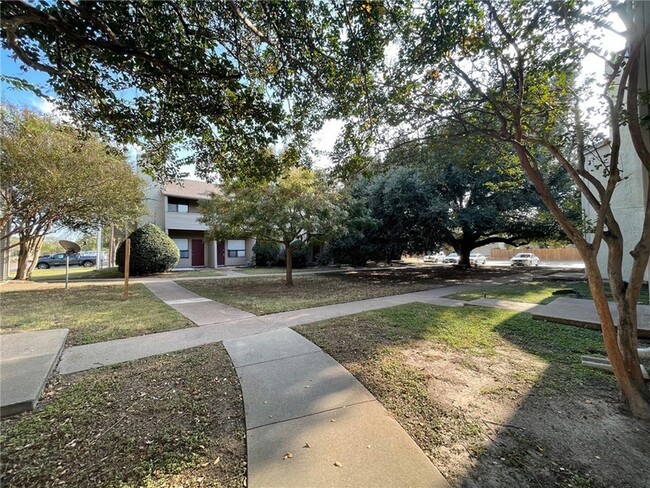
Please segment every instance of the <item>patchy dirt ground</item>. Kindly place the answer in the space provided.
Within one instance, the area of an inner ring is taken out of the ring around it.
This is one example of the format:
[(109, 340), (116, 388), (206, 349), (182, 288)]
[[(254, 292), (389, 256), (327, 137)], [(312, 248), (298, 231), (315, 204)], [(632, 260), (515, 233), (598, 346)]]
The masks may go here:
[(418, 347), (401, 350), (405, 364), (421, 372), (426, 379), (429, 399), (443, 411), (455, 412), (476, 429), (473, 435), (457, 438), (452, 435), (432, 453), (435, 463), (453, 485), (466, 487), (505, 486), (573, 486), (650, 487), (650, 424), (630, 418), (620, 411), (617, 397), (611, 387), (587, 387), (565, 392), (551, 391), (543, 385), (546, 363), (513, 347), (501, 347), (496, 358), (458, 356), (457, 352), (431, 348), (427, 343)]
[(2, 469), (0, 484), (4, 487), (72, 486), (77, 487), (119, 486), (174, 487), (240, 487), (245, 485), (246, 464), (244, 415), (239, 382), (227, 354), (221, 345), (211, 345), (194, 349), (73, 375), (56, 377), (47, 388), (44, 400), (37, 411), (2, 421)]
[[(432, 460), (453, 487), (615, 487), (650, 488), (650, 422), (634, 419), (622, 412), (613, 377), (605, 373), (584, 368), (579, 365), (579, 354), (600, 354), (598, 333), (561, 325), (535, 322), (526, 315), (486, 312), (484, 322), (474, 324), (485, 333), (481, 348), (465, 326), (475, 318), (465, 310), (446, 312), (434, 307), (419, 306), (414, 308), (403, 307), (338, 319), (311, 326), (302, 326), (298, 330), (323, 348), (358, 378), (396, 418)], [(442, 313), (458, 313), (457, 325), (447, 323), (440, 326), (443, 331), (427, 340), (423, 331)], [(449, 336), (466, 334), (470, 339), (456, 347)]]

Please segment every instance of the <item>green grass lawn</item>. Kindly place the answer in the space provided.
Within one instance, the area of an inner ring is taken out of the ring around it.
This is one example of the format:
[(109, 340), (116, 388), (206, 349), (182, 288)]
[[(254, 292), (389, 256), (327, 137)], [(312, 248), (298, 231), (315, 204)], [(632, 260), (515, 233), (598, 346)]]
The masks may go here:
[[(79, 266), (71, 266), (69, 269), (69, 280), (99, 279), (109, 279), (122, 278), (122, 274), (118, 271), (116, 267), (110, 268), (105, 268), (98, 270), (94, 268), (86, 268)], [(48, 269), (35, 269), (32, 274), (32, 281), (40, 282), (41, 281), (48, 281), (65, 280), (65, 267), (53, 267)]]
[(224, 272), (211, 269), (199, 269), (201, 270), (189, 271), (173, 271), (165, 273), (162, 273), (150, 276), (150, 277), (161, 278), (169, 278), (173, 279), (178, 278), (197, 278), (199, 279), (205, 277), (224, 276)]
[(416, 341), (424, 340), (471, 355), (490, 356), (497, 355), (499, 346), (507, 342), (537, 356), (550, 364), (561, 366), (556, 372), (567, 383), (593, 377), (603, 378), (602, 372), (581, 367), (579, 360), (579, 354), (605, 355), (601, 333), (571, 326), (533, 320), (530, 314), (480, 307), (443, 307), (420, 303), (406, 305), (335, 319), (315, 326), (305, 325), (296, 329), (337, 357), (341, 355), (361, 353), (361, 357), (372, 356), (371, 350), (379, 350), (384, 346), (403, 346)]
[(17, 291), (3, 291), (0, 295), (1, 320), (0, 331), (5, 333), (60, 328), (69, 328), (68, 345), (74, 345), (98, 342), (191, 326), (191, 322), (156, 298), (143, 284), (133, 284), (130, 288), (129, 298), (126, 302), (122, 300), (123, 287), (115, 285), (72, 285), (66, 292), (61, 285), (50, 285), (45, 289), (28, 289)]
[[(452, 487), (471, 486), (611, 486), (617, 474), (599, 461), (610, 449), (605, 440), (611, 438), (609, 422), (620, 427), (622, 452), (617, 462), (635, 455), (648, 444), (645, 427), (621, 412), (613, 374), (584, 367), (580, 364), (580, 355), (604, 355), (602, 337), (598, 332), (547, 322), (534, 321), (529, 314), (477, 307), (445, 308), (421, 302), (296, 327), (297, 331), (318, 345), (351, 372), (387, 409), (439, 468)], [(594, 451), (586, 467), (584, 457), (577, 455), (588, 441), (586, 436), (603, 441)], [(603, 477), (607, 482), (582, 483), (588, 474)], [(645, 476), (642, 468), (635, 471), (635, 476)], [(554, 470), (548, 466), (562, 466)]]
[[(487, 298), (517, 301), (541, 304), (547, 304), (562, 295), (553, 295), (553, 292), (559, 290), (575, 290), (584, 298), (591, 299), (591, 294), (587, 283), (545, 282), (531, 282), (529, 283), (507, 284), (481, 288), (477, 287), (467, 291), (453, 294), (448, 296), (449, 298), (467, 301), (484, 298), (484, 293)], [(648, 304), (648, 287), (644, 284), (639, 300), (639, 304)], [(605, 288), (609, 299), (612, 300), (608, 285), (606, 283)]]
[(200, 295), (237, 308), (260, 315), (347, 302), (424, 290), (438, 286), (435, 281), (414, 281), (407, 279), (387, 280), (365, 273), (352, 275), (329, 274), (294, 276), (294, 287), (286, 287), (282, 278), (276, 277), (245, 278), (214, 281), (206, 280), (179, 281), (178, 284)]
[(98, 487), (237, 487), (245, 486), (246, 460), (244, 413), (238, 379), (229, 357), (220, 343), (77, 374), (53, 377), (37, 410), (20, 416), (3, 419), (0, 440), (2, 447), (2, 468), (0, 484), (7, 487), (47, 486)]
[[(235, 271), (248, 275), (271, 274), (285, 274), (287, 270), (283, 267), (263, 267), (257, 268), (252, 267), (248, 268), (236, 268)], [(294, 269), (293, 272), (294, 274), (299, 273), (319, 271), (328, 270), (332, 268), (309, 267), (309, 268)]]
[[(123, 274), (115, 267), (99, 269), (91, 268), (86, 268), (79, 266), (73, 266), (69, 268), (69, 280), (91, 280), (114, 279), (123, 279)], [(169, 278), (196, 278), (216, 276), (223, 276), (224, 272), (215, 270), (205, 270), (201, 269), (196, 271), (177, 271), (152, 275), (152, 277)], [(48, 269), (35, 269), (32, 274), (32, 281), (38, 282), (57, 281), (65, 281), (65, 267), (55, 267)]]

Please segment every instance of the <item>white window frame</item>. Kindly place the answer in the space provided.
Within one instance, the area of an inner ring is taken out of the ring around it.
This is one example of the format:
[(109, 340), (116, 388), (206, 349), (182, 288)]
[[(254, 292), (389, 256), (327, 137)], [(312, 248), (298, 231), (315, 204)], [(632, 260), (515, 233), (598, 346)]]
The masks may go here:
[[(179, 250), (181, 259), (186, 259), (190, 257), (189, 246), (189, 239), (187, 238), (181, 238), (173, 237), (172, 239)], [(184, 241), (184, 249), (178, 244)]]
[(227, 257), (232, 258), (246, 258), (245, 240), (241, 240), (227, 240)]

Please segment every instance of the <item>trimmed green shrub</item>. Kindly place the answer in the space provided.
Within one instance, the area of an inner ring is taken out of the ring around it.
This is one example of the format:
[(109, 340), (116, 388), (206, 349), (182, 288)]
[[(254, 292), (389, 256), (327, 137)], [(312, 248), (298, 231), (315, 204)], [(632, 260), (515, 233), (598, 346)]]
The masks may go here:
[(272, 266), (277, 265), (277, 261), (280, 250), (280, 244), (274, 242), (264, 241), (258, 241), (253, 247), (253, 251), (255, 254), (255, 265), (258, 267)]
[[(131, 241), (130, 275), (147, 275), (165, 272), (173, 268), (180, 258), (180, 254), (179, 250), (174, 242), (164, 231), (154, 224), (148, 224), (135, 230), (129, 237)], [(125, 256), (124, 241), (118, 248), (116, 252), (116, 261), (120, 272), (124, 273)]]

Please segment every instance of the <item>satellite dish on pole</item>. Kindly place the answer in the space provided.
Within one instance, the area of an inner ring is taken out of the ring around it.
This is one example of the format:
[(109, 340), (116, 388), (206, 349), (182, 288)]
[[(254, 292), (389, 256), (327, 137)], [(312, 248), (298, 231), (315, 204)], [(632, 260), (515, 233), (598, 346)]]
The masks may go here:
[(81, 249), (79, 245), (73, 242), (65, 240), (60, 240), (59, 243), (66, 251), (67, 254), (71, 254), (80, 252)]
[(66, 274), (65, 289), (68, 290), (69, 278), (69, 263), (70, 255), (80, 252), (81, 249), (79, 245), (73, 242), (65, 240), (60, 240), (59, 243), (66, 251)]

